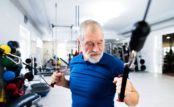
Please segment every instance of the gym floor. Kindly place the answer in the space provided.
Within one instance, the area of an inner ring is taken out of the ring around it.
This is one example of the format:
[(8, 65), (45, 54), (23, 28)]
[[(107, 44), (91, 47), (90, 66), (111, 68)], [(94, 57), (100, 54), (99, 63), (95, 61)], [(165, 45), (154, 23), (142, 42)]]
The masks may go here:
[[(135, 107), (172, 107), (174, 104), (174, 100), (173, 102), (174, 96), (174, 84), (173, 82), (174, 80), (173, 76), (166, 75), (160, 74), (156, 74), (144, 72), (134, 72), (130, 73), (130, 78), (133, 83), (137, 89), (140, 95), (140, 99), (139, 104)], [(43, 107), (71, 107), (72, 100), (71, 99), (71, 93), (69, 89), (64, 88), (56, 86), (55, 88), (51, 88), (51, 90), (46, 97), (42, 98), (39, 103), (43, 105)], [(127, 107), (125, 104), (117, 102), (116, 99), (118, 98), (115, 98), (115, 107)], [(46, 79), (50, 80), (50, 77), (46, 77)], [(66, 78), (69, 78), (69, 76), (66, 76)]]

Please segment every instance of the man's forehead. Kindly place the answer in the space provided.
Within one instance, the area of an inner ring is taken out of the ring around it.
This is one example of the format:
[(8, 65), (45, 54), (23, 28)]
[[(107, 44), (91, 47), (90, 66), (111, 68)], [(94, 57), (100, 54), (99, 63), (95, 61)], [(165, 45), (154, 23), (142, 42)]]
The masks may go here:
[(95, 38), (85, 38), (84, 41), (85, 43), (90, 42), (98, 43), (99, 42), (104, 42), (104, 39), (102, 38), (97, 38), (99, 39)]
[(99, 37), (103, 38), (103, 32), (99, 29), (86, 29), (86, 32), (85, 30), (84, 35), (85, 39), (86, 37), (90, 37), (101, 38)]
[(85, 28), (85, 32), (89, 32), (93, 33), (98, 32), (102, 32), (102, 29), (99, 27), (95, 25), (90, 25)]
[(87, 33), (89, 34), (85, 34), (84, 37), (85, 40), (103, 40), (104, 38), (102, 34), (95, 34)]

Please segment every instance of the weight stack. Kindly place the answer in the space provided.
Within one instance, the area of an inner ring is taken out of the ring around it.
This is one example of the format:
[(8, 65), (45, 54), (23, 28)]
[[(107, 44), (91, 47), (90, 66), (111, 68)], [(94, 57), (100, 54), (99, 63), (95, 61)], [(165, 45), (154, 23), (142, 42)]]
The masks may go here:
[(138, 72), (139, 71), (139, 67), (137, 66), (139, 66), (137, 56), (134, 63), (135, 67), (135, 72)]
[(145, 71), (146, 70), (145, 61), (144, 59), (140, 59), (140, 71)]

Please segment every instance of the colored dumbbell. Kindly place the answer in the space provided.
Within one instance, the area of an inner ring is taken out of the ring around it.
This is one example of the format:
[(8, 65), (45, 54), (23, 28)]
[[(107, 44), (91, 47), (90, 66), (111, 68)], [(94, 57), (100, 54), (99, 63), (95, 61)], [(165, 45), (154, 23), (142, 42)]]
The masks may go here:
[(4, 67), (9, 67), (14, 65), (14, 62), (13, 62), (8, 58), (5, 56), (4, 55), (1, 59), (1, 65)]
[(25, 79), (29, 80), (27, 81), (32, 81), (34, 77), (34, 75), (30, 72), (29, 72), (24, 75)]
[(17, 87), (15, 83), (11, 83), (7, 84), (7, 86), (5, 88), (6, 91), (9, 92), (14, 92), (17, 88)]
[(14, 72), (12, 71), (5, 71), (3, 74), (3, 79), (6, 81), (10, 81), (14, 79), (15, 79), (16, 76)]
[(3, 52), (3, 53), (7, 54), (11, 53), (11, 48), (7, 45), (0, 45), (1, 52), (2, 50)]

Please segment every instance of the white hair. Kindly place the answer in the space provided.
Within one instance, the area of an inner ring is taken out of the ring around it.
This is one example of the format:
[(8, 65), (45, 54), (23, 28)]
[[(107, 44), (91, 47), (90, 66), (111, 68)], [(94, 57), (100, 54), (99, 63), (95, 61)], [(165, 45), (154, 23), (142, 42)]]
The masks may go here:
[(90, 26), (92, 28), (91, 31), (94, 32), (95, 32), (98, 27), (101, 31), (103, 31), (101, 26), (97, 21), (91, 20), (87, 20), (83, 22), (82, 22), (79, 29), (79, 37), (80, 41), (84, 40), (84, 35), (86, 28)]

